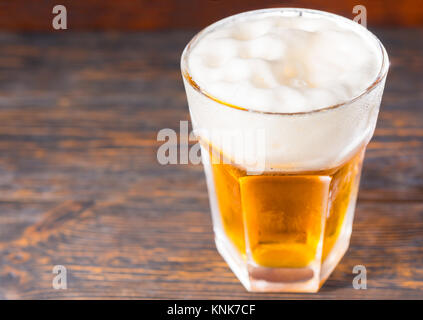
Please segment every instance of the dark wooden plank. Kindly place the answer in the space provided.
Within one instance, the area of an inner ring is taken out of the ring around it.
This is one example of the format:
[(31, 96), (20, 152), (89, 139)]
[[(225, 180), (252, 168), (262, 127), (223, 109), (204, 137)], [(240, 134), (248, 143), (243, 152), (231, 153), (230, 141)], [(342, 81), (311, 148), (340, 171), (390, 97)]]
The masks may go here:
[[(423, 298), (423, 165), (423, 80), (420, 74), (423, 66), (423, 44), (415, 40), (423, 37), (423, 29), (377, 30), (388, 50), (392, 63), (377, 129), (366, 155), (351, 248), (318, 295), (285, 294), (250, 294), (246, 292), (218, 254), (214, 246), (206, 188), (201, 166), (187, 165), (160, 166), (156, 161), (157, 132), (165, 127), (178, 130), (180, 121), (189, 119), (179, 68), (179, 57), (192, 32), (114, 34), (101, 33), (47, 34), (0, 34), (0, 298), (282, 298)], [(69, 288), (63, 291), (52, 290), (52, 267), (57, 264), (68, 266)], [(368, 268), (369, 290), (356, 291), (352, 287), (352, 267), (362, 263)]]
[[(350, 249), (333, 274), (318, 294), (257, 294), (247, 293), (215, 250), (204, 184), (183, 184), (179, 181), (170, 189), (164, 181), (161, 192), (149, 201), (141, 200), (145, 191), (142, 184), (136, 186), (122, 199), (94, 204), (66, 202), (48, 211), (40, 222), (26, 229), (17, 240), (0, 243), (2, 266), (0, 274), (2, 297), (7, 298), (170, 298), (216, 298), (220, 299), (235, 298), (251, 299), (286, 298), (344, 298), (363, 299), (372, 298), (385, 299), (422, 298), (423, 282), (423, 254), (422, 249), (423, 203), (359, 203)], [(52, 267), (57, 264), (65, 265), (68, 270), (68, 290), (52, 290)], [(368, 273), (368, 290), (355, 290), (352, 286), (353, 275), (352, 270), (355, 265), (365, 265)]]
[(16, 0), (12, 1), (0, 0), (0, 30), (6, 31), (53, 31), (52, 24), (53, 15), (52, 10), (56, 4), (66, 5), (68, 16), (68, 30), (80, 31), (99, 30), (129, 31), (138, 30), (151, 30), (185, 28), (202, 28), (215, 21), (233, 14), (250, 10), (277, 7), (291, 7), (317, 9), (336, 13), (352, 19), (355, 16), (352, 11), (354, 6), (359, 4), (367, 7), (368, 24), (372, 26), (423, 26), (423, 13), (420, 0), (405, 0), (401, 1), (389, 0), (362, 0), (358, 2), (354, 0), (339, 1), (335, 0), (235, 0), (158, 0), (154, 1), (148, 0), (115, 0), (63, 0), (59, 2), (51, 0), (35, 1)]

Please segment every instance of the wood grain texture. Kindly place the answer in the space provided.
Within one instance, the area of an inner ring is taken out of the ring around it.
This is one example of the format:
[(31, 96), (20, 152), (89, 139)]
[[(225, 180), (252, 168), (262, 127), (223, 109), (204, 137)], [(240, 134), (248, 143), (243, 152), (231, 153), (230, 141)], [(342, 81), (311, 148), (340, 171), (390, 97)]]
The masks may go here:
[(277, 7), (291, 7), (317, 9), (337, 13), (349, 18), (354, 18), (353, 7), (359, 4), (365, 6), (367, 10), (368, 24), (372, 26), (423, 26), (423, 13), (420, 0), (363, 0), (359, 1), (353, 0), (227, 0), (104, 0), (63, 0), (59, 1), (53, 0), (34, 1), (22, 0), (0, 0), (0, 31), (55, 31), (52, 27), (52, 20), (54, 16), (51, 11), (56, 4), (66, 5), (68, 20), (68, 31), (114, 30), (118, 31), (151, 30), (185, 28), (202, 28), (215, 21), (233, 14), (250, 10)]
[[(0, 299), (111, 298), (163, 298), (322, 299), (341, 298), (364, 299), (380, 298), (384, 299), (423, 298), (423, 44), (415, 39), (423, 39), (423, 29), (375, 30), (386, 46), (392, 62), (376, 132), (366, 154), (356, 216), (350, 249), (327, 282), (318, 294), (248, 294), (215, 250), (205, 181), (201, 166), (187, 165), (160, 166), (156, 160), (157, 132), (163, 128), (179, 129), (179, 121), (188, 119), (188, 110), (179, 69), (179, 57), (192, 32), (166, 32), (124, 34), (112, 33), (22, 34), (0, 33)], [(68, 290), (52, 290), (53, 265), (66, 265), (68, 272)], [(368, 272), (368, 290), (354, 290), (352, 268), (358, 264), (366, 265)]]

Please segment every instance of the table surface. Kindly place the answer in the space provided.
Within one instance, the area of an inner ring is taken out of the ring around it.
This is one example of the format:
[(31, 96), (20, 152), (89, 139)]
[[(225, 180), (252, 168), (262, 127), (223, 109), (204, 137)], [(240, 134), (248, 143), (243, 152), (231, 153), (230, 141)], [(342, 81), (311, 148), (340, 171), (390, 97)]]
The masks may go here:
[[(350, 248), (334, 272), (318, 294), (247, 293), (215, 249), (205, 181), (201, 165), (160, 165), (156, 159), (158, 131), (166, 127), (179, 131), (179, 121), (190, 119), (179, 69), (180, 53), (194, 32), (180, 31), (153, 33), (100, 33), (0, 34), (0, 299), (110, 298), (287, 299), (310, 298), (394, 299), (411, 298), (423, 299), (423, 41), (423, 29), (375, 30), (386, 46), (392, 60), (376, 132), (366, 154)], [(52, 289), (53, 268), (56, 264), (67, 268), (68, 289), (63, 290)], [(364, 265), (367, 269), (367, 290), (355, 290), (352, 286), (354, 265)]]

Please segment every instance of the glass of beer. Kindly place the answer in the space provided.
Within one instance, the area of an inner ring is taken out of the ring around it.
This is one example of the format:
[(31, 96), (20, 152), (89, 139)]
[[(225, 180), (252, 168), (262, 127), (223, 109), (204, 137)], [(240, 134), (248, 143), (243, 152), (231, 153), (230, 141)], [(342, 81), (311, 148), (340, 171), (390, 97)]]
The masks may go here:
[(182, 54), (181, 66), (194, 132), (201, 145), (201, 153), (207, 182), (217, 249), (247, 290), (266, 292), (317, 292), (348, 249), (362, 164), (365, 149), (374, 132), (389, 64), (387, 53), (378, 39), (364, 27), (344, 17), (316, 10), (285, 8), (275, 8), (242, 13), (216, 22), (197, 34), (189, 43)]

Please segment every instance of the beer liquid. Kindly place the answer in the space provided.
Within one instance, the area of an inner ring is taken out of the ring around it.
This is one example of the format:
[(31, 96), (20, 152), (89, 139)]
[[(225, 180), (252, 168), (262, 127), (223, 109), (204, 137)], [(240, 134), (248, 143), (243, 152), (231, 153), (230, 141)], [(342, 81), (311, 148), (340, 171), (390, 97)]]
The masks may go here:
[[(260, 266), (278, 268), (300, 268), (305, 267), (317, 257), (319, 243), (323, 240), (321, 259), (322, 263), (331, 251), (340, 235), (350, 201), (354, 201), (358, 188), (362, 162), (365, 148), (361, 148), (354, 156), (340, 166), (329, 170), (309, 172), (288, 173), (278, 172), (265, 172), (260, 175), (247, 175), (246, 171), (232, 164), (227, 164), (222, 161), (210, 161), (211, 165), (219, 210), (224, 231), (234, 246), (245, 259), (247, 248), (255, 263)], [(220, 154), (210, 147), (210, 157)]]

